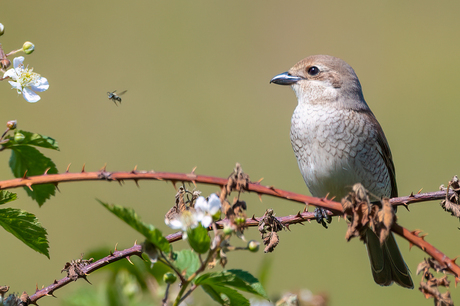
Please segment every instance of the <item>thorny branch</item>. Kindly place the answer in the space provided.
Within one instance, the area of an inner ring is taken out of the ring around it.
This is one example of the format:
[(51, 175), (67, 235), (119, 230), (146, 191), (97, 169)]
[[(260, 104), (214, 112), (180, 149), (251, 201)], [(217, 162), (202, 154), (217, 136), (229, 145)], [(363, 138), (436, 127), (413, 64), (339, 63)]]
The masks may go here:
[[(53, 184), (57, 187), (58, 183), (80, 181), (117, 181), (121, 184), (126, 180), (133, 180), (137, 185), (139, 180), (163, 180), (172, 182), (175, 186), (176, 182), (184, 182), (208, 184), (221, 186), (223, 194), (228, 187), (229, 179), (194, 174), (194, 170), (190, 173), (151, 172), (134, 170), (129, 172), (107, 172), (105, 167), (98, 172), (86, 172), (83, 166), (81, 173), (70, 173), (68, 168), (64, 174), (47, 174), (4, 181), (0, 181), (0, 190), (22, 187), (27, 187), (31, 189), (33, 185), (44, 184)], [(260, 196), (264, 194), (286, 199), (292, 201), (323, 208), (329, 210), (328, 215), (343, 216), (342, 204), (325, 198), (315, 198), (275, 188), (271, 186), (261, 186), (260, 181), (255, 183), (249, 182), (242, 190), (250, 192), (255, 192)], [(456, 284), (460, 279), (460, 267), (455, 263), (455, 259), (451, 259), (424, 240), (424, 235), (420, 236), (420, 231), (411, 231), (393, 222), (391, 230), (409, 241), (411, 246), (415, 245), (435, 259), (446, 271), (455, 275)], [(88, 274), (110, 263), (135, 255), (141, 257), (142, 251), (142, 245), (135, 245), (131, 248), (121, 251), (115, 251), (108, 256), (93, 263), (86, 262), (80, 268), (78, 278), (85, 278)], [(409, 204), (455, 197), (455, 192), (450, 190), (444, 190), (436, 192), (412, 194), (408, 196), (389, 199), (392, 206), (404, 205), (407, 209)], [(71, 282), (76, 278), (67, 276), (45, 288), (38, 290), (31, 296), (28, 303), (35, 304), (37, 300), (44, 296), (54, 296), (54, 291)], [(282, 224), (289, 229), (289, 225), (317, 219), (315, 214), (305, 211), (299, 214), (275, 218)], [(264, 217), (258, 218), (254, 217), (246, 219), (245, 226), (250, 227), (259, 226)], [(179, 241), (182, 237), (180, 232), (166, 237), (169, 242)], [(224, 219), (216, 223), (217, 228), (223, 228), (223, 224), (228, 221)], [(236, 190), (242, 187), (237, 186)]]
[[(197, 175), (193, 172), (189, 173), (179, 173), (132, 170), (128, 172), (107, 172), (105, 167), (99, 171), (91, 172), (86, 172), (83, 166), (82, 171), (74, 173), (67, 171), (61, 174), (47, 174), (0, 181), (0, 190), (11, 189), (21, 187), (33, 188), (32, 185), (48, 184), (52, 184), (56, 186), (61, 183), (67, 182), (84, 181), (116, 181), (121, 184), (127, 180), (133, 180), (137, 185), (139, 180), (150, 180), (171, 181), (174, 185), (178, 182), (189, 182), (194, 184), (198, 183), (223, 186), (227, 185), (228, 179), (217, 177), (201, 175)], [(342, 207), (340, 203), (324, 198), (317, 198), (275, 188), (272, 186), (264, 186), (257, 182), (252, 182), (248, 184), (246, 191), (250, 192), (254, 192), (260, 195), (268, 195), (286, 199), (304, 204), (308, 204), (330, 210), (334, 215), (338, 215), (342, 214)], [(439, 192), (420, 193), (391, 199), (390, 201), (393, 206), (403, 205), (407, 207), (410, 204), (443, 199), (447, 196), (445, 191), (437, 191)], [(451, 196), (455, 193), (449, 190), (449, 195)]]

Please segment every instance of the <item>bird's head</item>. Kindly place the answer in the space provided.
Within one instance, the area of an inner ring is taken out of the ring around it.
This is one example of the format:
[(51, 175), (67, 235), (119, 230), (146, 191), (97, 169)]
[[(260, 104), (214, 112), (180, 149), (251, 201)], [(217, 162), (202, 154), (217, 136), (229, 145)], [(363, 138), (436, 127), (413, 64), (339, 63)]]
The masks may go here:
[[(367, 107), (363, 97), (361, 86), (359, 80), (352, 67), (348, 65), (345, 61), (335, 57), (326, 55), (314, 55), (301, 60), (288, 71), (280, 74), (272, 78), (270, 82), (281, 85), (291, 85), (297, 96), (299, 103), (317, 104), (338, 102), (349, 108), (358, 108)], [(360, 101), (365, 103), (361, 106)]]

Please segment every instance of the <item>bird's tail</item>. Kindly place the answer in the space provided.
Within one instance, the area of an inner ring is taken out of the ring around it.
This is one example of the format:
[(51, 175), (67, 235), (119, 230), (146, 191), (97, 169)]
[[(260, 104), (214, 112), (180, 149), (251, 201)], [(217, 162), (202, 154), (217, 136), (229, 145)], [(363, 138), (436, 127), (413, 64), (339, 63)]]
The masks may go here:
[(390, 233), (385, 242), (381, 246), (379, 239), (371, 229), (366, 230), (366, 243), (371, 266), (373, 276), (376, 283), (383, 286), (389, 286), (394, 282), (403, 287), (413, 289), (414, 287), (409, 270), (399, 250), (398, 246), (392, 233)]

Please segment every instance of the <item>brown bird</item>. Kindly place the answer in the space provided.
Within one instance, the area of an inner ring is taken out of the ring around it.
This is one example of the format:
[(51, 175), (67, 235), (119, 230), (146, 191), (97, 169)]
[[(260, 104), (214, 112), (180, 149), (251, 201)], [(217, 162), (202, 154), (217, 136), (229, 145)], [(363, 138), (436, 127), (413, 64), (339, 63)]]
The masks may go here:
[[(397, 189), (394, 166), (388, 142), (380, 125), (364, 99), (360, 82), (352, 67), (342, 60), (328, 55), (316, 55), (305, 58), (292, 67), (289, 71), (276, 76), (269, 82), (281, 85), (291, 85), (298, 99), (298, 103), (291, 120), (291, 143), (303, 178), (312, 195), (318, 197), (333, 196), (340, 199), (346, 195), (355, 183), (361, 183), (378, 201), (383, 197), (397, 197)], [(382, 245), (372, 230), (368, 229), (366, 233), (366, 243), (374, 280), (378, 285), (387, 286), (395, 282), (405, 288), (413, 288), (413, 282), (392, 233)]]

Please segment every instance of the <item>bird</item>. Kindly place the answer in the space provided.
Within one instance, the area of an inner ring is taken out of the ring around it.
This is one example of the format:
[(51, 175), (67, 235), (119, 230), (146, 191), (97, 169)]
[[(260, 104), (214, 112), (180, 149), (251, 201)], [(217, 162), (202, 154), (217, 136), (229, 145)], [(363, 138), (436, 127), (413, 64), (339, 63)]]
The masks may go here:
[[(269, 83), (281, 85), (290, 85), (296, 95), (298, 102), (291, 119), (290, 139), (300, 171), (311, 194), (315, 197), (324, 197), (331, 196), (340, 199), (347, 195), (354, 183), (361, 183), (378, 201), (385, 197), (396, 197), (398, 193), (395, 175), (395, 169), (389, 145), (382, 128), (364, 98), (360, 82), (353, 68), (341, 59), (328, 55), (314, 55), (302, 59), (288, 71), (274, 76)], [(395, 282), (403, 287), (412, 289), (414, 287), (409, 270), (402, 256), (392, 232), (382, 245), (377, 237), (371, 229), (367, 229), (365, 239), (374, 281), (381, 286), (388, 286)]]

